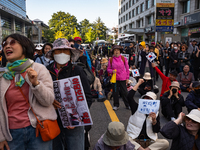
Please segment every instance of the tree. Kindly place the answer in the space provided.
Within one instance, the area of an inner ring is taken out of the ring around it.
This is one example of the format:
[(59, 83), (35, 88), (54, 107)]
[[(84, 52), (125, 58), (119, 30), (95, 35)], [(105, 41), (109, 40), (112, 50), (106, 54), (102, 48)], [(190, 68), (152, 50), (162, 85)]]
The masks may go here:
[(107, 40), (106, 39), (106, 32), (108, 29), (107, 28), (102, 21), (100, 17), (99, 16), (95, 22), (94, 22), (92, 26), (93, 26), (93, 29), (95, 33), (95, 38), (98, 37), (99, 37), (99, 39)]
[(79, 23), (79, 30), (81, 33), (81, 35), (83, 43), (85, 43), (86, 39), (86, 34), (90, 28), (91, 26), (91, 22), (90, 24), (89, 20), (85, 19)]
[(93, 32), (92, 27), (90, 27), (88, 31), (85, 35), (85, 37), (86, 41), (84, 42), (90, 43), (95, 40), (94, 30)]
[(71, 38), (74, 33), (74, 28), (77, 28), (78, 26), (77, 20), (75, 16), (68, 13), (67, 13), (60, 11), (56, 13), (55, 12), (52, 16), (52, 19), (50, 19), (48, 24), (49, 24), (50, 29), (56, 34), (54, 35), (58, 35), (58, 32), (60, 35), (60, 32), (57, 31), (61, 31), (65, 38), (69, 39), (70, 38)]
[(74, 39), (76, 37), (80, 37), (80, 32), (76, 29), (78, 28), (74, 28), (74, 33), (72, 37)]
[(42, 37), (44, 37), (47, 41), (48, 42), (53, 43), (55, 39), (54, 34), (54, 32), (50, 29), (45, 29), (47, 30), (43, 30), (42, 33)]
[(55, 40), (56, 39), (61, 38), (66, 38), (65, 34), (61, 31), (57, 31), (54, 35)]

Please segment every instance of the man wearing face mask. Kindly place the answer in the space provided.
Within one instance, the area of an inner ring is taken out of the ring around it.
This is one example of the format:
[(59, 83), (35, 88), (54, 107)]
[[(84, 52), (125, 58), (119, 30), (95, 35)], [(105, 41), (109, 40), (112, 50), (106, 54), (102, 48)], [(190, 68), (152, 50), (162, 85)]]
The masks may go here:
[(174, 48), (171, 52), (169, 58), (170, 58), (170, 62), (169, 67), (171, 70), (176, 70), (179, 74), (179, 66), (180, 68), (179, 63), (180, 65), (178, 58), (179, 53), (180, 51), (178, 49), (177, 43), (175, 43), (174, 46)]
[(178, 116), (181, 111), (182, 113), (182, 108), (185, 104), (184, 103), (184, 99), (182, 95), (177, 92), (181, 89), (180, 88), (179, 82), (175, 81), (171, 83), (170, 90), (164, 93), (162, 97), (161, 96), (162, 113), (168, 120), (170, 120), (174, 121)]
[(185, 104), (187, 108), (187, 109), (189, 113), (192, 109), (196, 109), (200, 110), (200, 82), (198, 81), (194, 81), (192, 85), (192, 90), (188, 95), (186, 98)]

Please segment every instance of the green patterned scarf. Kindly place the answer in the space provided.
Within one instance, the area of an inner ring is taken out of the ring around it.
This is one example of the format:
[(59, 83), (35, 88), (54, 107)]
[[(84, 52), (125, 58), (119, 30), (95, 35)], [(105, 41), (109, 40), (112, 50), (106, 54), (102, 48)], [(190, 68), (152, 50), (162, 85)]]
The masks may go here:
[(3, 74), (3, 77), (8, 80), (12, 80), (14, 76), (15, 80), (15, 85), (20, 87), (25, 83), (25, 79), (22, 77), (21, 73), (24, 73), (28, 67), (29, 68), (32, 65), (33, 61), (29, 59), (25, 58), (21, 60), (18, 60), (12, 63), (8, 63), (6, 67), (6, 71), (7, 69), (6, 73)]

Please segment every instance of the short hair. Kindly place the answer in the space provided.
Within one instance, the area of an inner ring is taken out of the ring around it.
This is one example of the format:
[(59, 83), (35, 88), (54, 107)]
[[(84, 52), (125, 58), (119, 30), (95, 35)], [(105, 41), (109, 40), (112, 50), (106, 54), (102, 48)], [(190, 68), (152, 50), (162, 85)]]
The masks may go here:
[(67, 41), (75, 43), (75, 40), (74, 39), (70, 39)]
[(23, 51), (23, 53), (27, 59), (28, 58), (33, 59), (34, 57), (35, 47), (33, 43), (26, 37), (22, 35), (15, 33), (16, 34), (11, 34), (4, 38), (2, 42), (2, 45), (4, 41), (5, 42), (9, 37), (14, 39), (17, 40), (22, 47)]
[(188, 47), (186, 44), (184, 44), (180, 46), (182, 47), (180, 48), (185, 47), (187, 51)]
[(42, 48), (42, 52), (44, 55), (44, 50), (46, 46), (47, 45), (51, 47), (52, 50), (53, 46), (51, 43), (45, 43), (43, 47)]

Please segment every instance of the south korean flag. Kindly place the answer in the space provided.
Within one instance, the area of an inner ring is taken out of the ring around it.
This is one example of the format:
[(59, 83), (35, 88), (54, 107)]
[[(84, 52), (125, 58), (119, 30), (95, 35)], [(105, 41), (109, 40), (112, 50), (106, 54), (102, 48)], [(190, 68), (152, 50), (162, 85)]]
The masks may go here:
[(146, 56), (149, 61), (152, 62), (153, 62), (153, 61), (157, 56), (152, 52), (151, 52)]
[(133, 77), (137, 77), (140, 76), (139, 70), (138, 69), (134, 69), (133, 71), (132, 69), (132, 73)]

